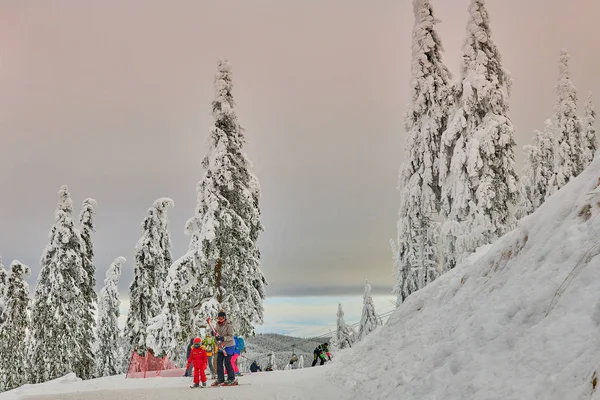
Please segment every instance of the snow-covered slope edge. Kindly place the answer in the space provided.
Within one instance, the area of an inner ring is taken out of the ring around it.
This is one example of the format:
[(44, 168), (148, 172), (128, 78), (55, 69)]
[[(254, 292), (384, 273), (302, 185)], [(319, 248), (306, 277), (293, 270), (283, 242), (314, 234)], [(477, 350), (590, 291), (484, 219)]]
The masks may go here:
[(454, 270), (408, 298), (379, 333), (338, 359), (339, 367), (330, 373), (338, 382), (351, 389), (355, 399), (480, 399), (600, 399), (600, 386), (596, 392), (593, 383), (595, 370), (600, 372), (600, 224), (600, 188), (594, 192), (600, 177), (600, 157), (596, 157), (588, 169), (551, 198), (536, 212), (520, 222), (519, 227), (491, 245), (482, 248)]

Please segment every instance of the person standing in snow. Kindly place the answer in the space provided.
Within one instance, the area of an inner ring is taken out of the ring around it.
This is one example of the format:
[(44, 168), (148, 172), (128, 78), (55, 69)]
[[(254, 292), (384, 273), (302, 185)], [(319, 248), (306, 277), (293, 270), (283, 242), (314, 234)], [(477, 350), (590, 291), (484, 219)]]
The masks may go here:
[[(190, 339), (190, 341), (188, 345), (187, 344), (186, 359), (189, 360), (191, 351), (193, 346), (193, 339)], [(184, 376), (187, 377), (191, 377), (193, 365), (189, 365), (188, 369), (187, 367)]]
[(239, 347), (239, 340), (238, 336), (234, 336), (235, 347), (233, 356), (232, 357), (232, 365), (234, 372), (235, 376), (241, 376), (237, 363), (237, 361), (241, 353)]
[(200, 381), (202, 382), (202, 387), (205, 387), (207, 379), (205, 373), (207, 358), (206, 352), (202, 345), (202, 340), (198, 337), (193, 340), (193, 345), (187, 362), (186, 371), (193, 362), (194, 372), (194, 384), (191, 386), (192, 388), (199, 387)]
[(216, 373), (213, 361), (213, 356), (216, 349), (216, 345), (214, 337), (212, 336), (210, 332), (207, 332), (206, 336), (202, 343), (206, 350), (207, 355), (208, 359), (208, 366), (210, 370), (211, 376), (212, 379), (216, 379)]
[[(217, 356), (217, 380), (211, 385), (215, 386), (222, 385), (226, 386), (237, 384), (231, 360), (235, 350), (234, 331), (232, 324), (226, 319), (226, 313), (223, 311), (219, 311), (217, 319), (217, 325), (214, 327), (215, 331), (215, 339), (219, 347), (224, 347), (224, 349), (219, 349)], [(227, 371), (227, 381), (225, 381), (224, 372), (224, 367)]]
[(314, 353), (314, 357), (312, 365), (314, 367), (320, 359), (320, 365), (323, 365), (325, 362), (322, 346), (323, 345), (318, 345), (314, 350), (313, 355)]

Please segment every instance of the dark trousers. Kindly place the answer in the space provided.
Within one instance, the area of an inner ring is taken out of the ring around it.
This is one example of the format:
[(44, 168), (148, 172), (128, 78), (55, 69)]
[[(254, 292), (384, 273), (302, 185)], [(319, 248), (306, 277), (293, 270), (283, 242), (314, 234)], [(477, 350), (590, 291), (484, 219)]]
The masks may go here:
[(320, 365), (324, 365), (325, 361), (324, 358), (321, 358), (321, 352), (315, 350), (314, 353), (314, 359), (312, 364), (313, 368), (317, 363), (319, 359), (321, 360)]
[(227, 371), (228, 379), (230, 381), (235, 379), (234, 371), (232, 366), (231, 359), (233, 354), (228, 354), (225, 356), (222, 351), (218, 351), (217, 360), (217, 373), (219, 382), (224, 382), (224, 366)]

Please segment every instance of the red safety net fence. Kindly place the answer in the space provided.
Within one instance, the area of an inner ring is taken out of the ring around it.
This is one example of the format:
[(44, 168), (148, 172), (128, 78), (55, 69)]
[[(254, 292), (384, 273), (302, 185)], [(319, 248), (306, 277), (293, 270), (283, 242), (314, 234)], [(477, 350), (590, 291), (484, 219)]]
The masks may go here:
[(145, 356), (140, 356), (134, 351), (131, 356), (129, 366), (126, 374), (126, 378), (144, 378), (167, 377), (182, 377), (184, 374), (184, 370), (180, 368), (166, 356), (162, 358), (155, 357), (149, 349)]

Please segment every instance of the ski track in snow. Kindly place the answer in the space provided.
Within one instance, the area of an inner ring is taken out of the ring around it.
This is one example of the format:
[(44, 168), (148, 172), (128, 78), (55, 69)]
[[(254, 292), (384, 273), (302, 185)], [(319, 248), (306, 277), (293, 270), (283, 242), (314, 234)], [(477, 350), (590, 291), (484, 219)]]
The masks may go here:
[[(190, 378), (165, 378), (127, 379), (122, 375), (85, 381), (79, 380), (71, 375), (39, 385), (26, 385), (19, 389), (0, 394), (0, 400), (81, 400), (139, 400), (188, 399), (235, 400), (250, 399), (273, 400), (301, 400), (319, 398), (332, 400), (348, 398), (344, 389), (327, 379), (326, 372), (331, 366), (320, 366), (288, 371), (261, 372), (254, 374), (246, 374), (238, 379), (240, 386), (234, 387), (212, 387), (191, 389), (189, 386), (192, 382)], [(209, 380), (208, 385), (213, 382)]]

